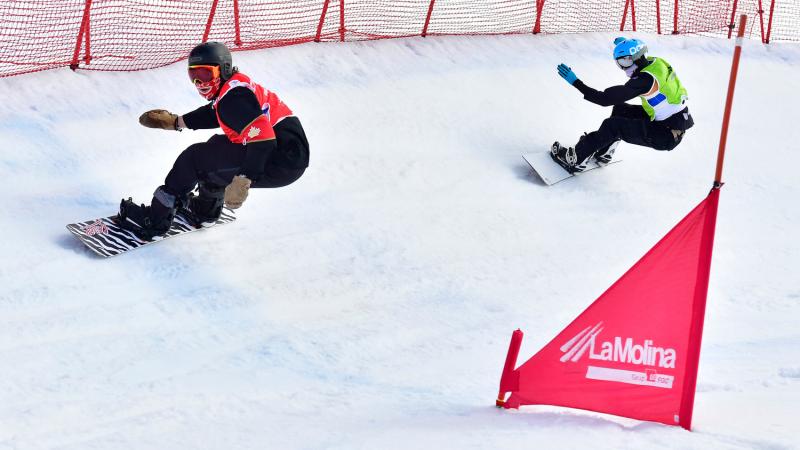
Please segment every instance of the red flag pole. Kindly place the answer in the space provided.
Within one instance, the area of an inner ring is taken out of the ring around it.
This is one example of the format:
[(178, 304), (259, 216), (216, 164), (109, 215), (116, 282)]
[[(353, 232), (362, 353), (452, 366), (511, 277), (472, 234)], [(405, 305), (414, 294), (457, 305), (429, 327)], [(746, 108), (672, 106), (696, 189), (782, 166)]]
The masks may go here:
[(518, 376), (515, 380), (513, 375), (521, 344), (523, 333), (519, 328), (512, 333), (512, 337), (509, 346), (509, 348), (501, 377), (499, 392), (496, 401), (496, 407), (503, 407), (505, 403), (505, 393), (518, 389)]
[(733, 98), (741, 52), (747, 16), (743, 14), (740, 18), (736, 41), (734, 54), (729, 83), (722, 125), (714, 184), (714, 188), (718, 188), (722, 186), (722, 181), (721, 181), (725, 150)]

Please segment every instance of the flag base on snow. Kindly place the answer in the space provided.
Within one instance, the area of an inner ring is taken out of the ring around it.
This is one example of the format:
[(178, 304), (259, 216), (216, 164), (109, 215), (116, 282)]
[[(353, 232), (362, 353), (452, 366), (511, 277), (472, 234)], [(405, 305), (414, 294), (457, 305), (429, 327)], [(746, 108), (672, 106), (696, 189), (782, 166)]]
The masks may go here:
[(549, 343), (519, 368), (514, 369), (522, 338), (521, 330), (514, 331), (501, 380), (497, 405), (509, 408), (537, 404), (564, 406), (691, 428), (692, 413), (720, 188), (715, 187), (703, 201), (697, 206), (615, 283)]

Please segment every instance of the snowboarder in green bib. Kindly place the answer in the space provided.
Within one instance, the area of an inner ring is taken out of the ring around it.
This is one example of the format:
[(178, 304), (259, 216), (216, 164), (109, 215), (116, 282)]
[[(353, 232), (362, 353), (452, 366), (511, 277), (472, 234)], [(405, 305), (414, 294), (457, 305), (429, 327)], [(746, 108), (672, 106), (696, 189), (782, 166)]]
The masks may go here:
[[(583, 94), (586, 100), (601, 106), (613, 106), (611, 117), (605, 119), (597, 131), (584, 134), (574, 147), (564, 147), (556, 141), (551, 148), (552, 158), (571, 173), (582, 172), (593, 159), (602, 164), (609, 163), (620, 140), (633, 144), (668, 151), (676, 147), (681, 141), (685, 133), (694, 123), (687, 107), (687, 92), (670, 64), (661, 58), (646, 56), (647, 47), (642, 40), (619, 37), (614, 40), (613, 56), (617, 65), (630, 79), (623, 85), (613, 86), (601, 92), (586, 85), (563, 63), (558, 66), (558, 74)], [(625, 103), (638, 96), (641, 100), (641, 106)]]

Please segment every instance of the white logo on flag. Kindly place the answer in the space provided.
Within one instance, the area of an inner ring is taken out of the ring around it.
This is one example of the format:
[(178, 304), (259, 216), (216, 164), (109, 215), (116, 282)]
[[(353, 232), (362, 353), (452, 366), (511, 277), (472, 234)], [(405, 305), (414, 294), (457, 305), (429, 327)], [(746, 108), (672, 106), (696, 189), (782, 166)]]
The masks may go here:
[(590, 379), (610, 381), (667, 388), (671, 388), (674, 377), (657, 373), (655, 367), (670, 369), (675, 369), (676, 353), (675, 349), (655, 346), (652, 340), (646, 338), (642, 344), (638, 344), (630, 337), (624, 339), (618, 336), (612, 341), (602, 341), (596, 353), (596, 343), (598, 335), (605, 329), (602, 321), (591, 327), (587, 327), (560, 347), (563, 354), (560, 359), (561, 362), (577, 362), (587, 353), (590, 360), (606, 361), (644, 366), (651, 366), (643, 372), (630, 371), (604, 367), (588, 366), (586, 378)]

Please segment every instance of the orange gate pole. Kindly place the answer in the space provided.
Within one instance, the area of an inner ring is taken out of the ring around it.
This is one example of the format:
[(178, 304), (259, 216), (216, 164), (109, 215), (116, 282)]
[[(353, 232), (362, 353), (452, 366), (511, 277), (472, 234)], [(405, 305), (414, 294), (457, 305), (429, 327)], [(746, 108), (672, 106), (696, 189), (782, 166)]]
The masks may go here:
[(721, 181), (725, 150), (733, 98), (741, 52), (743, 39), (747, 18), (743, 13), (740, 18), (732, 66), (730, 76), (726, 101), (723, 118), (714, 183), (715, 188), (721, 187), (723, 183)]

